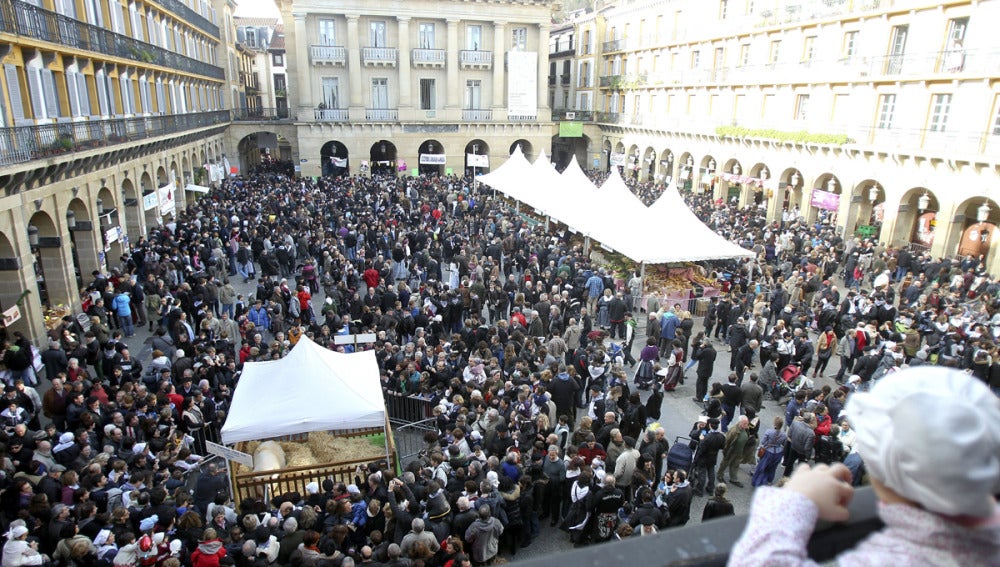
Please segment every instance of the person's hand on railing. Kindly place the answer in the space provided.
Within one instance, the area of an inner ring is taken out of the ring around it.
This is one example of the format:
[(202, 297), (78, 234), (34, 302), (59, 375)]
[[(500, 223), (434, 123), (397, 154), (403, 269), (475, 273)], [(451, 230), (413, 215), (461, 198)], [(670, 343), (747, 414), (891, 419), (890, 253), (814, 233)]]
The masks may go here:
[(840, 462), (832, 466), (822, 464), (811, 467), (806, 464), (801, 465), (791, 476), (784, 488), (801, 494), (809, 499), (817, 506), (819, 518), (826, 521), (841, 522), (849, 519), (849, 512), (848, 508), (854, 493), (851, 483), (852, 477), (849, 469)]

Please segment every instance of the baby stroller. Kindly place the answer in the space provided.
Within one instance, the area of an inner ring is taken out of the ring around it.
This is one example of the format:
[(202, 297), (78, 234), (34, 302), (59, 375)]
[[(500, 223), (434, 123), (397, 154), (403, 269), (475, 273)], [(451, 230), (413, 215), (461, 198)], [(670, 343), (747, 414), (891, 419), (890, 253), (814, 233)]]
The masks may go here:
[[(692, 463), (694, 451), (691, 446), (691, 439), (687, 437), (678, 436), (668, 451), (667, 456), (667, 468), (674, 470), (682, 470), (689, 474)], [(681, 438), (685, 440), (685, 443), (680, 443)]]
[(778, 373), (778, 380), (768, 385), (770, 397), (774, 400), (779, 400), (790, 393), (792, 390), (791, 385), (797, 382), (801, 376), (801, 369), (799, 365), (792, 363), (782, 368)]

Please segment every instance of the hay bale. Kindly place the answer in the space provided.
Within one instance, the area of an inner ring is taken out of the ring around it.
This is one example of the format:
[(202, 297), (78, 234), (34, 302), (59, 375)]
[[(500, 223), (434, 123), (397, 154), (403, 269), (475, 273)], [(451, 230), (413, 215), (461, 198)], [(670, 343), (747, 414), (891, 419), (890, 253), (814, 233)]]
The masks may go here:
[(286, 467), (297, 467), (314, 465), (318, 462), (310, 447), (304, 442), (281, 442), (280, 444), (285, 451), (286, 459)]
[(325, 464), (331, 463), (375, 459), (384, 456), (384, 445), (373, 446), (369, 437), (339, 437), (327, 432), (311, 432), (309, 436), (307, 442), (318, 462)]

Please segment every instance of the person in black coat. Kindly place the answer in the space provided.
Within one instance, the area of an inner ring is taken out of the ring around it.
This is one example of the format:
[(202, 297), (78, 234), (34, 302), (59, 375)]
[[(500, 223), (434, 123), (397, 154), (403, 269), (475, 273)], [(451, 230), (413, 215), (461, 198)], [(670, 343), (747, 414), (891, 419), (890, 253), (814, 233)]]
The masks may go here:
[(697, 377), (696, 382), (696, 393), (693, 399), (696, 403), (702, 403), (708, 390), (708, 383), (714, 371), (714, 365), (717, 355), (717, 353), (706, 334), (705, 338), (696, 346), (693, 352), (692, 359), (698, 362), (696, 373)]
[(669, 492), (665, 498), (667, 508), (669, 515), (666, 521), (666, 527), (684, 526), (690, 518), (690, 509), (692, 497), (692, 489), (687, 478), (687, 474), (683, 471), (674, 471), (672, 477)]
[(638, 527), (642, 523), (645, 518), (652, 518), (653, 524), (659, 529), (665, 528), (669, 517), (669, 513), (658, 508), (653, 501), (653, 494), (651, 490), (647, 489), (643, 489), (639, 496), (639, 503), (629, 518), (628, 523), (633, 529)]
[(733, 505), (725, 496), (727, 492), (727, 484), (720, 483), (715, 486), (714, 496), (708, 500), (703, 511), (702, 520), (703, 522), (713, 518), (731, 516), (735, 514)]
[(691, 473), (692, 479), (692, 492), (694, 496), (703, 496), (706, 491), (714, 493), (715, 481), (715, 471), (719, 453), (725, 445), (725, 435), (719, 431), (720, 420), (712, 418), (707, 420), (700, 420), (692, 430), (690, 436), (697, 445), (693, 456)]

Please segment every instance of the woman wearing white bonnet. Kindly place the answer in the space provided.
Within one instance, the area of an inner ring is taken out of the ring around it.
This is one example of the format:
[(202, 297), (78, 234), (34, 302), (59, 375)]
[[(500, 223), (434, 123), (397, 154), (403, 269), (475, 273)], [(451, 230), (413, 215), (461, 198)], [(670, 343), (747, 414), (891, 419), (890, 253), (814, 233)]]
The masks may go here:
[(26, 539), (29, 531), (22, 520), (13, 521), (9, 530), (4, 536), (8, 539), (3, 547), (2, 560), (1, 564), (5, 567), (16, 567), (41, 565), (49, 559), (39, 552), (37, 542), (33, 541), (29, 543)]
[[(994, 495), (1000, 492), (1000, 400), (980, 381), (965, 373), (940, 367), (922, 366), (901, 371), (879, 381), (868, 393), (855, 393), (849, 398), (845, 410), (856, 433), (856, 448), (866, 465), (873, 488), (879, 500), (878, 513), (885, 527), (838, 557), (838, 565), (915, 565), (1000, 566), (1000, 509)], [(813, 565), (805, 550), (817, 520), (842, 521), (849, 519), (848, 505), (853, 495), (849, 470), (840, 463), (831, 467), (802, 465), (782, 489), (762, 487), (755, 493), (749, 523), (731, 553), (728, 565)]]

